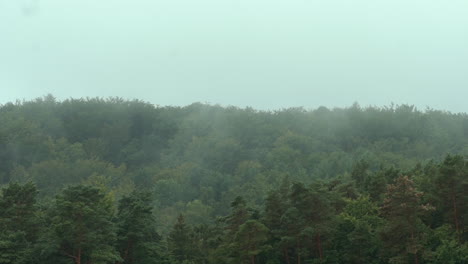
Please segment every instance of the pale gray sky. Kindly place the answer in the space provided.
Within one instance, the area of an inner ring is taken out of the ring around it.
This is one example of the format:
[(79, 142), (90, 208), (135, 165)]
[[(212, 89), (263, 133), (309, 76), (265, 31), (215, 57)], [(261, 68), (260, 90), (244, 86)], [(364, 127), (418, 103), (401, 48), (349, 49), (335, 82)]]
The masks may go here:
[(414, 104), (423, 110), (427, 106), (439, 109), (468, 112), (468, 1), (464, 0), (0, 0), (0, 103), (22, 98), (29, 99), (51, 93), (60, 99), (72, 97), (117, 96), (140, 99), (161, 105), (185, 105), (196, 101), (268, 109), (296, 106), (311, 108), (319, 106), (350, 106), (355, 100), (362, 105), (387, 105), (392, 102)]

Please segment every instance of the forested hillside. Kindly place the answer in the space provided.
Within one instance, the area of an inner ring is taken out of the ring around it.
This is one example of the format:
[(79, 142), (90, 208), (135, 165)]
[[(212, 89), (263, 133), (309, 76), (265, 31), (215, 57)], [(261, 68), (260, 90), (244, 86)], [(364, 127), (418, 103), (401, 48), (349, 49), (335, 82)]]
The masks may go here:
[(348, 108), (286, 109), (275, 111), (261, 111), (196, 103), (185, 107), (161, 107), (140, 101), (92, 98), (58, 101), (51, 95), (35, 100), (0, 105), (0, 183), (3, 187), (0, 196), (0, 263), (40, 264), (45, 263), (123, 263), (130, 264), (173, 263), (220, 264), (224, 263), (281, 264), (304, 263), (468, 263), (468, 115), (429, 109), (422, 111), (408, 105), (363, 108), (356, 104)]

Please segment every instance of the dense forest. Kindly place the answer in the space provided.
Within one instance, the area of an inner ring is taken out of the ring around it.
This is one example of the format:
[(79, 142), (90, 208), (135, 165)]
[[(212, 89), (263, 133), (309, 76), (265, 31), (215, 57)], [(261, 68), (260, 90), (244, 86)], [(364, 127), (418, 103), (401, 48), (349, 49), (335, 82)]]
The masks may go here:
[(392, 105), (385, 107), (360, 107), (357, 103), (347, 108), (287, 109), (269, 111), (195, 103), (186, 107), (156, 106), (139, 100), (88, 98), (59, 101), (50, 95), (31, 101), (21, 101), (0, 105), (0, 264), (149, 264), (153, 263), (194, 264), (228, 264), (393, 263), (468, 264), (468, 115), (429, 109), (422, 111), (410, 105)]

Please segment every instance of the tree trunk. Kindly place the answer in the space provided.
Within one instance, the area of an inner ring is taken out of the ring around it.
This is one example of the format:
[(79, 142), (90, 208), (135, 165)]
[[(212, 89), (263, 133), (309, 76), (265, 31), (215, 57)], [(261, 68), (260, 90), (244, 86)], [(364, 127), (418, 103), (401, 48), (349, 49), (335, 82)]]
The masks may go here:
[(290, 264), (290, 260), (288, 252), (288, 249), (286, 248), (283, 249), (285, 259), (287, 264)]
[(125, 253), (123, 258), (125, 263), (132, 264), (132, 262), (133, 262), (131, 257), (129, 258), (130, 253), (129, 252), (131, 251), (133, 243), (132, 242), (130, 238), (127, 242), (127, 246), (125, 250)]
[(319, 234), (316, 235), (317, 250), (321, 263), (323, 260), (323, 251), (322, 247), (321, 238)]
[(78, 249), (77, 256), (75, 260), (75, 263), (77, 264), (81, 264), (81, 249), (82, 248)]
[(297, 242), (297, 264), (301, 264), (300, 248), (299, 242)]
[(415, 248), (414, 253), (413, 251), (414, 257), (414, 262), (415, 264), (419, 264), (418, 253), (418, 251), (416, 249), (416, 244), (415, 246), (416, 242), (415, 243), (414, 229), (413, 231), (412, 229), (411, 234), (412, 243)]
[(456, 202), (456, 199), (454, 191), (452, 189), (452, 199), (454, 214), (454, 221), (457, 234), (459, 234), (459, 227), (458, 214)]

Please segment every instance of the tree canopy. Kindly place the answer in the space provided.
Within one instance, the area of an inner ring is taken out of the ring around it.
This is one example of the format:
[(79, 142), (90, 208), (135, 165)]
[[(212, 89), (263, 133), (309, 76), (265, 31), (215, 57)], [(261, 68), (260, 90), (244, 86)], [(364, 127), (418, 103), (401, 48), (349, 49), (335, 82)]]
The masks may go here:
[(90, 263), (194, 263), (198, 264), (221, 263), (285, 263), (466, 263), (468, 254), (468, 164), (468, 115), (428, 109), (421, 111), (410, 105), (393, 105), (386, 107), (360, 107), (357, 103), (348, 108), (287, 109), (268, 111), (196, 103), (183, 107), (163, 107), (136, 100), (88, 98), (59, 101), (50, 95), (36, 100), (3, 104), (0, 110), (0, 263)]

